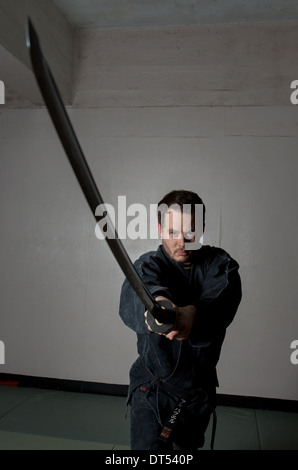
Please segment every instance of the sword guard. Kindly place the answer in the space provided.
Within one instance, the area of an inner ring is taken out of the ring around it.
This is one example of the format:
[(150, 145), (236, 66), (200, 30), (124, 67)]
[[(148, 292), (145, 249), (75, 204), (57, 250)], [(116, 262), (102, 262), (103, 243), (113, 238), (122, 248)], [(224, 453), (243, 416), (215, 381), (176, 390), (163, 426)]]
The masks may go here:
[(163, 300), (157, 301), (158, 305), (152, 312), (148, 311), (147, 314), (147, 322), (150, 328), (154, 333), (158, 333), (163, 334), (168, 332), (174, 328), (176, 321), (176, 310), (169, 301)]

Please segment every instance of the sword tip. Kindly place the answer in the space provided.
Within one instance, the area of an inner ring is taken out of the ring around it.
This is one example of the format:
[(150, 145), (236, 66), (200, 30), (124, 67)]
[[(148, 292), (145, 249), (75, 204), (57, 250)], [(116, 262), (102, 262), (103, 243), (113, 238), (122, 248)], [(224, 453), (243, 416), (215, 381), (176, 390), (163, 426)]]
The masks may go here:
[(29, 16), (27, 16), (26, 18), (25, 29), (26, 41), (26, 45), (29, 49), (31, 47), (30, 32), (30, 31), (32, 27), (32, 23)]
[(37, 37), (37, 34), (34, 27), (30, 17), (28, 15), (26, 18), (25, 28), (26, 44), (26, 46), (30, 49), (31, 47), (33, 42), (33, 38), (34, 36)]

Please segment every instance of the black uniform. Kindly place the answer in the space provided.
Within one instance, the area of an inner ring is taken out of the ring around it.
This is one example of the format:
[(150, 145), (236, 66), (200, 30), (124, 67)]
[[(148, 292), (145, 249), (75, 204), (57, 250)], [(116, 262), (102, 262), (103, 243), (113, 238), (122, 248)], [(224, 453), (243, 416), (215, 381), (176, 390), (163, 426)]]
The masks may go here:
[(135, 262), (135, 266), (153, 297), (164, 296), (178, 306), (194, 305), (199, 309), (189, 337), (185, 340), (169, 340), (165, 337), (149, 331), (144, 318), (145, 308), (126, 279), (123, 285), (120, 302), (120, 315), (126, 325), (137, 333), (139, 359), (131, 366), (128, 402), (132, 405), (131, 422), (131, 448), (135, 450), (171, 448), (178, 449), (196, 449), (204, 445), (204, 434), (210, 418), (211, 410), (215, 408), (215, 390), (218, 385), (216, 368), (227, 327), (232, 322), (241, 299), (241, 283), (238, 271), (239, 265), (224, 250), (215, 247), (205, 246), (193, 253), (191, 267), (176, 262), (168, 256), (162, 244), (155, 252), (150, 252), (143, 255)]

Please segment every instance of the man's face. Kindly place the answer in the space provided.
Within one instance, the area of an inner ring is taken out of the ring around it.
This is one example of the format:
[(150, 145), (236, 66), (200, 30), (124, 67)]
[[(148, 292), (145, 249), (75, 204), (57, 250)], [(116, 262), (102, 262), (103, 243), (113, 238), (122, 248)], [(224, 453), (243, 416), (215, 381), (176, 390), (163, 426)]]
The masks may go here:
[(185, 248), (185, 243), (195, 242), (195, 238), (193, 235), (195, 230), (194, 223), (194, 217), (190, 213), (174, 210), (170, 210), (164, 219), (163, 226), (158, 225), (159, 234), (161, 237), (164, 248), (168, 255), (174, 260), (180, 263), (190, 263), (194, 251)]

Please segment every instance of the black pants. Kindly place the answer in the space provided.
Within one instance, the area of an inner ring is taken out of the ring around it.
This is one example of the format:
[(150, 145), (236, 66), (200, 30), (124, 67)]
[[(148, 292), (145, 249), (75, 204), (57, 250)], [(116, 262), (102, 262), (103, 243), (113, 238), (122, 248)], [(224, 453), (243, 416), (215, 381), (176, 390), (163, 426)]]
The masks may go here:
[[(169, 441), (165, 443), (159, 439), (160, 434), (167, 419), (178, 401), (166, 393), (155, 388), (148, 388), (140, 387), (132, 394), (131, 405), (131, 449), (134, 450), (196, 450), (204, 446), (205, 438), (205, 432), (209, 423), (212, 412), (212, 408), (195, 401), (183, 408), (180, 416), (178, 417)], [(215, 389), (208, 392), (209, 398), (208, 402), (215, 408)]]

